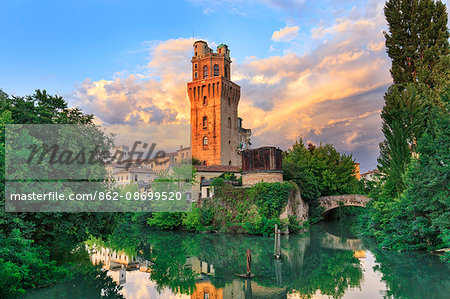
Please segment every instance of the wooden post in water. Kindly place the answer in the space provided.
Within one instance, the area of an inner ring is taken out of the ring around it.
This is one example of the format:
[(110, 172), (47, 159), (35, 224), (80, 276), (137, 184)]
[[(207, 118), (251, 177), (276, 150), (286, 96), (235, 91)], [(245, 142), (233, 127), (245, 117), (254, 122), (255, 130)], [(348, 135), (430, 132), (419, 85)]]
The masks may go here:
[(247, 249), (246, 253), (247, 269), (247, 277), (251, 277), (251, 253), (250, 249)]
[(281, 237), (280, 239), (281, 232), (278, 228), (278, 226), (279, 225), (275, 224), (275, 232), (274, 249), (274, 256), (276, 259), (280, 258), (281, 254)]
[(119, 273), (119, 283), (120, 285), (126, 283), (126, 266), (125, 268), (123, 264), (122, 266)]

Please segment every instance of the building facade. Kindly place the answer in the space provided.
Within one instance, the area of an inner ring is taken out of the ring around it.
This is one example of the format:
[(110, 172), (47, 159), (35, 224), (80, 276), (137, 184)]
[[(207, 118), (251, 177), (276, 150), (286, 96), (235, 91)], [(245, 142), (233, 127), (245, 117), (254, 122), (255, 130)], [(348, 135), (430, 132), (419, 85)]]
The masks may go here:
[(191, 143), (192, 157), (199, 159), (205, 165), (219, 165), (240, 166), (242, 161), (240, 152), (250, 146), (250, 139), (251, 130), (242, 128), (242, 120), (238, 116), (238, 106), (240, 98), (240, 86), (231, 81), (231, 63), (230, 52), (227, 45), (222, 44), (217, 47), (217, 52), (213, 52), (205, 41), (195, 41), (194, 46), (194, 55), (192, 59), (192, 81), (186, 85), (191, 106)]

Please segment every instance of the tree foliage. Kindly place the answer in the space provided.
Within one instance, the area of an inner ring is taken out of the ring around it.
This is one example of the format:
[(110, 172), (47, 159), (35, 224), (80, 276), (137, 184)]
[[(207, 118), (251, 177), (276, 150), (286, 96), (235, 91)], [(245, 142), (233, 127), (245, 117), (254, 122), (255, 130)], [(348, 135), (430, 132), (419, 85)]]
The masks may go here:
[(388, 0), (385, 5), (384, 12), (388, 24), (389, 32), (385, 32), (386, 44), (387, 52), (392, 61), (391, 73), (394, 84), (404, 87), (409, 83), (424, 83), (428, 88), (439, 90), (445, 87), (446, 81), (450, 75), (449, 55), (449, 34), (447, 26), (447, 20), (448, 18), (445, 5), (441, 1), (427, 0)]
[(10, 288), (4, 289), (2, 284), (2, 291), (9, 295), (22, 293), (25, 288), (38, 287), (50, 284), (61, 279), (65, 272), (55, 260), (59, 256), (68, 252), (91, 235), (98, 236), (111, 233), (117, 221), (116, 215), (103, 213), (6, 213), (4, 208), (5, 200), (5, 125), (10, 123), (23, 124), (91, 124), (94, 116), (83, 114), (78, 108), (68, 108), (68, 104), (62, 97), (50, 95), (43, 91), (38, 90), (32, 95), (24, 97), (10, 96), (0, 90), (0, 205), (0, 236), (3, 250), (0, 251), (0, 258), (2, 265), (8, 264), (8, 284)]
[(355, 163), (351, 155), (341, 154), (330, 144), (322, 145), (316, 147), (311, 144), (306, 148), (301, 138), (300, 141), (295, 143), (292, 148), (285, 153), (283, 160), (284, 179), (293, 181), (300, 187), (303, 199), (312, 200), (316, 199), (320, 196), (357, 193), (361, 191), (359, 183), (355, 175)]
[(390, 32), (385, 34), (387, 50), (392, 62), (391, 74), (394, 82), (385, 95), (385, 105), (382, 111), (384, 141), (380, 145), (379, 167), (385, 177), (381, 184), (374, 189), (371, 195), (374, 200), (370, 205), (368, 214), (361, 216), (367, 232), (375, 236), (382, 246), (394, 249), (433, 249), (449, 246), (450, 232), (449, 214), (450, 204), (448, 163), (449, 163), (449, 116), (450, 49), (448, 40), (447, 15), (445, 5), (439, 1), (425, 0), (404, 1), (400, 0), (390, 0), (386, 2), (385, 13)]

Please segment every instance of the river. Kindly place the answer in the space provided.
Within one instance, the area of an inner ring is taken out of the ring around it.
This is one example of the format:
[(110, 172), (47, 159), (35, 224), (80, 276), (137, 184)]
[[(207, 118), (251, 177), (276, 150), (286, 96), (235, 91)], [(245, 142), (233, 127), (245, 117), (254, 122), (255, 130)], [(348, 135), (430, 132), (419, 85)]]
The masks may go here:
[[(332, 221), (315, 225), (307, 234), (281, 236), (281, 259), (274, 259), (274, 237), (222, 234), (196, 234), (184, 232), (137, 232), (134, 228), (115, 238), (109, 243), (111, 248), (91, 247), (89, 255), (81, 253), (73, 254), (80, 265), (71, 281), (49, 287), (28, 292), (24, 298), (99, 298), (101, 293), (110, 299), (122, 295), (127, 298), (304, 298), (450, 298), (450, 266), (440, 261), (438, 257), (422, 252), (393, 252), (381, 250), (369, 240), (358, 238), (348, 223)], [(251, 271), (255, 276), (251, 279), (243, 279), (236, 275), (246, 272), (246, 249), (251, 251)], [(124, 281), (119, 286), (121, 267), (126, 268)], [(109, 270), (103, 271), (91, 265), (100, 262)]]

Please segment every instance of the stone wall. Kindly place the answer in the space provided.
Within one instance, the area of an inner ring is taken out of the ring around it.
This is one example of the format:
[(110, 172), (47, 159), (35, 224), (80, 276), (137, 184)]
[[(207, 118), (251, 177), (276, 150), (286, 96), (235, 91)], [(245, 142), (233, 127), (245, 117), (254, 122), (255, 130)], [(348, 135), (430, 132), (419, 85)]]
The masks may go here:
[(284, 219), (292, 215), (295, 215), (299, 221), (307, 221), (308, 219), (308, 215), (309, 207), (307, 203), (302, 199), (300, 191), (296, 189), (292, 190), (291, 191), (288, 200), (288, 202), (284, 211), (280, 216), (280, 219)]
[(252, 186), (260, 182), (272, 183), (275, 182), (283, 182), (283, 176), (282, 172), (279, 172), (276, 171), (272, 172), (251, 172), (243, 173), (242, 176), (242, 183), (244, 187)]

